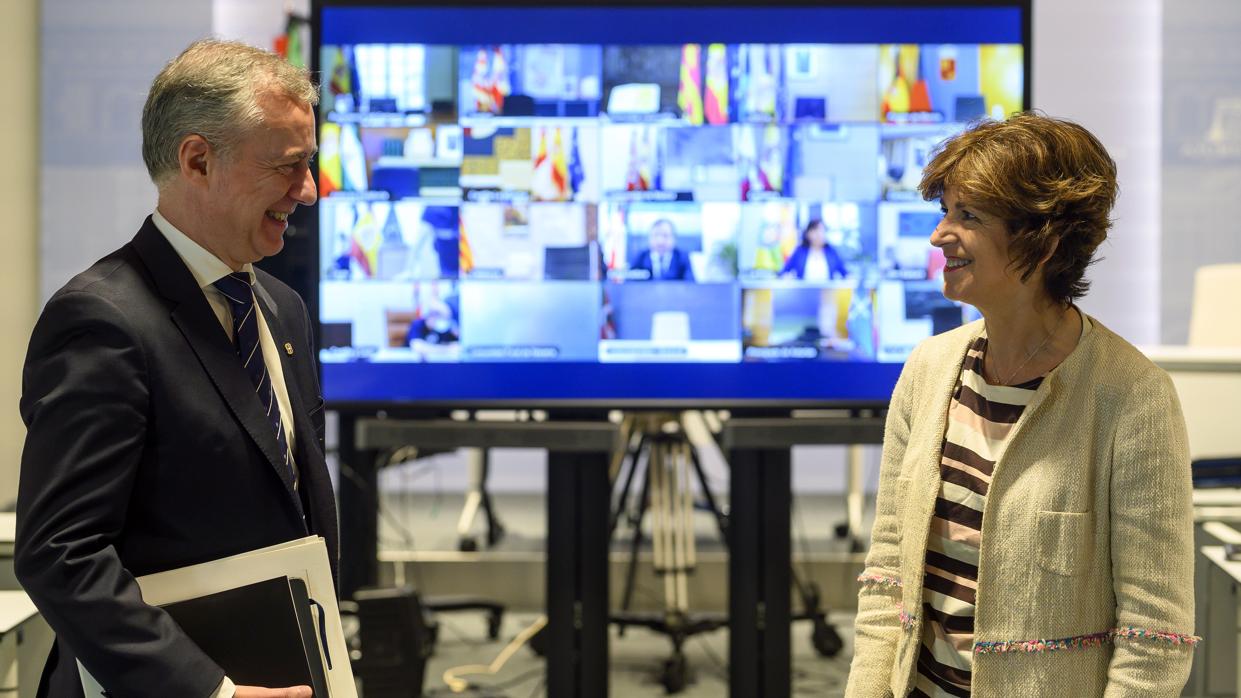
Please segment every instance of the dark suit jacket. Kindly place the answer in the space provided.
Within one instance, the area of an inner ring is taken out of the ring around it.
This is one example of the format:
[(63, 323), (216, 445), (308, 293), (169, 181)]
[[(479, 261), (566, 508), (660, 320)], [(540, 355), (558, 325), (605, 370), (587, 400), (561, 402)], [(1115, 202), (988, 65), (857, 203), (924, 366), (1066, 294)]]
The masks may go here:
[(18, 577), (59, 638), (45, 670), (41, 696), (81, 696), (75, 657), (115, 696), (209, 696), (225, 675), (162, 610), (143, 604), (134, 577), (232, 555), (312, 534), (324, 535), (336, 573), (337, 525), (333, 493), (323, 454), (323, 410), (308, 314), (299, 296), (269, 275), (257, 270), (256, 295), (280, 354), (295, 425), (297, 462), (301, 475), (300, 496), (294, 492), (269, 424), (231, 342), (187, 267), (149, 218), (132, 241), (70, 281), (50, 299), (34, 330), (24, 368), (21, 412), (28, 429), (20, 475), (15, 566)]
[[(694, 281), (694, 277), (688, 254), (675, 247), (671, 252), (666, 274), (658, 280), (675, 280)], [(635, 259), (630, 269), (642, 269), (653, 275), (649, 278), (654, 279), (652, 263), (652, 255), (649, 249), (640, 253)]]
[[(809, 253), (809, 248), (804, 245), (799, 245), (790, 256), (781, 271), (782, 274), (792, 271), (797, 279), (804, 279), (806, 261)], [(839, 254), (832, 246), (828, 245), (824, 249), (829, 271), (829, 279), (846, 278), (847, 272), (844, 263)]]

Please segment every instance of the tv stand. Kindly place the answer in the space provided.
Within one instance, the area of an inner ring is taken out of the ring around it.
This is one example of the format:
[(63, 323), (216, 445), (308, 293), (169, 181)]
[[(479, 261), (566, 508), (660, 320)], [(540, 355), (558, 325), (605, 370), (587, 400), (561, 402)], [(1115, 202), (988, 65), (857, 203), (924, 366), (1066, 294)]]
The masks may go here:
[[(378, 465), (381, 451), (408, 445), (431, 449), (511, 447), (545, 448), (548, 452), (547, 626), (542, 644), (547, 658), (547, 695), (554, 697), (608, 695), (608, 641), (609, 465), (613, 454), (624, 448), (619, 425), (606, 421), (494, 422), (392, 419), (341, 414), (339, 456), (355, 473), (341, 480), (341, 593), (344, 598), (378, 581), (378, 521), (374, 515)], [(791, 619), (791, 450), (792, 445), (882, 443), (884, 419), (877, 410), (838, 410), (811, 417), (744, 417), (725, 420), (718, 435), (730, 466), (729, 559), (730, 696), (778, 698), (791, 695), (790, 625)]]

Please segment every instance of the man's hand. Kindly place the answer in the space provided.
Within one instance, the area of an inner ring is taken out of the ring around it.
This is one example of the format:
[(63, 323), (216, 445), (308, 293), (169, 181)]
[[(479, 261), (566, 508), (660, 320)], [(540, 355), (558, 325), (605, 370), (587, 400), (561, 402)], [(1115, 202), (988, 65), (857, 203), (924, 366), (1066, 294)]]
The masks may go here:
[(312, 698), (312, 689), (307, 686), (298, 686), (286, 688), (269, 688), (238, 685), (235, 690), (234, 698)]

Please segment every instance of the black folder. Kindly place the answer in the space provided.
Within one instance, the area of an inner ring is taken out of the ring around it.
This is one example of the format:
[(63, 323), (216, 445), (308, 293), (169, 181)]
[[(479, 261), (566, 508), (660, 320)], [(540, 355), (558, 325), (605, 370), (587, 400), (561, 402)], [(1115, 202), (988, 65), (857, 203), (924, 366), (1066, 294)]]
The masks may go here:
[(203, 651), (225, 670), (226, 674), (235, 684), (270, 687), (311, 686), (315, 698), (328, 698), (326, 675), (305, 582), (298, 578), (279, 577), (188, 600), (167, 604), (162, 607)]

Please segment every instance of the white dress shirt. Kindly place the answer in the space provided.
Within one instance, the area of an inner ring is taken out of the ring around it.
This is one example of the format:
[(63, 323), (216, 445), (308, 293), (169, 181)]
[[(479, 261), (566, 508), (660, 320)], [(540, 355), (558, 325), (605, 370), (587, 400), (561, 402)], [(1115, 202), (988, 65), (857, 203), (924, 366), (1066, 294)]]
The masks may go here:
[(815, 250), (811, 249), (807, 251), (802, 280), (809, 281), (825, 282), (830, 280), (830, 273), (826, 255), (823, 250)]
[[(154, 224), (168, 241), (194, 277), (230, 341), (233, 341), (233, 321), (231, 309), (223, 295), (214, 285), (215, 281), (232, 273), (232, 269), (212, 253), (188, 237), (174, 226), (156, 210), (152, 216)], [(295, 446), (292, 412), (277, 347), (261, 309), (256, 302), (255, 307), (257, 318), (261, 351), (280, 411), (281, 422), (285, 432), (291, 459)], [(234, 683), (226, 676), (211, 698), (233, 698), (235, 691)], [(253, 279), (254, 275), (252, 265), (246, 264), (242, 271)], [(297, 465), (291, 460), (294, 469)]]

